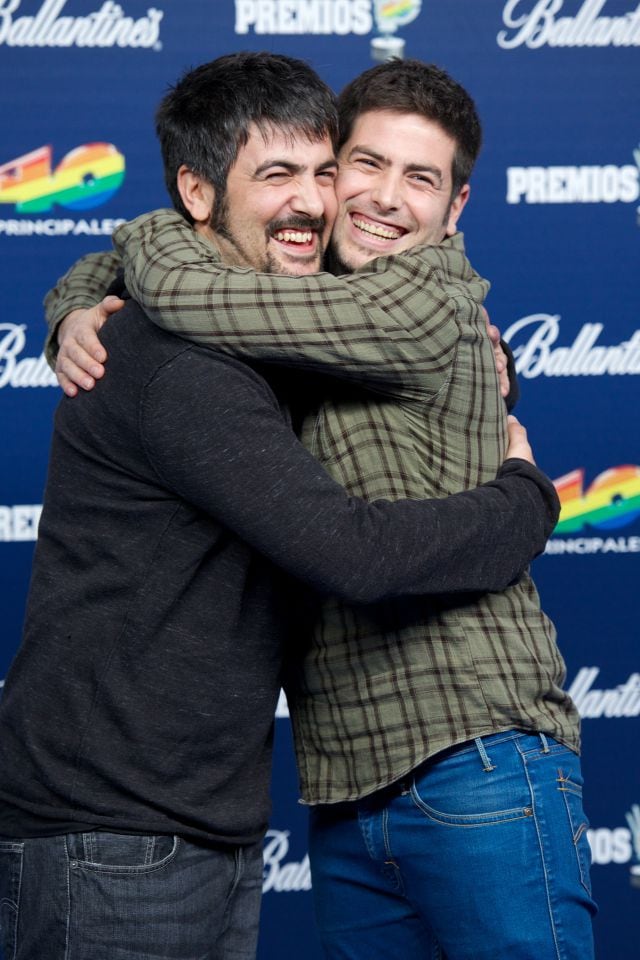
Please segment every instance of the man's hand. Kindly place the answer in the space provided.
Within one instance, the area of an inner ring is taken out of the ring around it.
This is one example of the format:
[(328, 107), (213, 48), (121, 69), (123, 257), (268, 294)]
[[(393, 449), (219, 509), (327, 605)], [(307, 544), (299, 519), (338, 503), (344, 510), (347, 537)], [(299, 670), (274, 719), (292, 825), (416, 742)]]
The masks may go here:
[(501, 346), (501, 337), (499, 329), (494, 325), (491, 324), (486, 309), (482, 308), (485, 316), (488, 335), (493, 347), (495, 361), (499, 379), (500, 391), (503, 398), (508, 396), (510, 389), (510, 384), (507, 366), (507, 358)]
[(507, 417), (508, 427), (508, 447), (504, 459), (513, 458), (523, 459), (535, 466), (535, 462), (531, 448), (527, 438), (527, 431), (512, 414)]
[(59, 348), (55, 369), (59, 384), (67, 395), (71, 397), (78, 395), (78, 386), (85, 390), (91, 390), (95, 385), (96, 380), (104, 375), (104, 364), (108, 355), (96, 335), (111, 314), (118, 311), (124, 304), (123, 300), (115, 296), (108, 296), (91, 308), (75, 310), (68, 314), (58, 327), (57, 337)]

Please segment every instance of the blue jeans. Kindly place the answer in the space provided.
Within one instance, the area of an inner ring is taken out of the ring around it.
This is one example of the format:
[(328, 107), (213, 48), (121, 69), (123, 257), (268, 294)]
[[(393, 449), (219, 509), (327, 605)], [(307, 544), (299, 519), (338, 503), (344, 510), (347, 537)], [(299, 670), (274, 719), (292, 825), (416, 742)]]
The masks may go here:
[(360, 801), (313, 809), (310, 824), (310, 853), (315, 907), (322, 944), (329, 960), (378, 960), (398, 957), (407, 960), (589, 960), (593, 957), (592, 918), (596, 908), (591, 896), (586, 818), (582, 806), (582, 780), (578, 756), (551, 738), (512, 731), (469, 742), (419, 766), (406, 780)]
[(170, 836), (138, 836), (95, 832), (17, 841), (0, 838), (0, 940), (4, 948), (4, 960), (202, 960), (254, 960), (256, 948), (262, 883), (262, 844), (225, 849), (213, 849)]

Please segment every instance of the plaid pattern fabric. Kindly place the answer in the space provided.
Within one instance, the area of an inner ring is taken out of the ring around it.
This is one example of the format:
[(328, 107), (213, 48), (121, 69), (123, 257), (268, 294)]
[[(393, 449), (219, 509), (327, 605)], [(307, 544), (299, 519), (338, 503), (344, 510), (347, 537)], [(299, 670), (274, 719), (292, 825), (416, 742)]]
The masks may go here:
[[(293, 363), (361, 382), (376, 391), (347, 400), (326, 400), (303, 425), (302, 442), (350, 492), (367, 498), (442, 497), (493, 479), (505, 453), (506, 427), (493, 356), (480, 307), (487, 287), (466, 261), (461, 236), (393, 258), (379, 259), (347, 278), (324, 274), (294, 279), (223, 266), (215, 249), (204, 242), (172, 211), (160, 211), (118, 229), (115, 243), (124, 257), (127, 286), (152, 319), (179, 334), (250, 359)], [(288, 689), (303, 798), (311, 804), (358, 798), (394, 781), (440, 750), (475, 737), (515, 727), (548, 733), (578, 750), (580, 722), (574, 705), (561, 688), (566, 674), (551, 624), (542, 612), (533, 582), (527, 577), (501, 594), (409, 598), (355, 608), (330, 598), (323, 603), (311, 642), (300, 636), (301, 656)]]
[(45, 344), (45, 355), (50, 365), (54, 368), (58, 348), (56, 336), (58, 325), (72, 310), (91, 307), (104, 296), (122, 265), (118, 254), (111, 252), (88, 254), (81, 259), (59, 280), (57, 285), (46, 296), (44, 302), (45, 312), (49, 329)]

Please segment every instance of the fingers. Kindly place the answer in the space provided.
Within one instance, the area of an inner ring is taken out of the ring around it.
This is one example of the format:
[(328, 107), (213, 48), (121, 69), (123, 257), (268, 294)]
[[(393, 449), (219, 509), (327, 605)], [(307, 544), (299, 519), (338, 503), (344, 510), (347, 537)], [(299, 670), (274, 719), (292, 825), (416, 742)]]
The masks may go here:
[(499, 346), (501, 338), (500, 330), (496, 325), (490, 324), (487, 317), (487, 331), (489, 338), (493, 345), (495, 347)]
[(505, 455), (505, 459), (514, 457), (526, 460), (534, 465), (535, 463), (532, 450), (527, 437), (527, 431), (514, 416), (507, 417), (508, 435), (508, 447)]
[(62, 322), (58, 330), (58, 338), (59, 348), (55, 371), (61, 387), (68, 396), (75, 396), (80, 388), (84, 390), (92, 390), (97, 380), (104, 376), (107, 353), (100, 341), (97, 334), (110, 315), (117, 311), (124, 305), (124, 301), (114, 296), (108, 296), (92, 308), (74, 310)]
[(58, 354), (55, 370), (56, 375), (61, 386), (69, 396), (76, 396), (78, 387), (90, 391), (95, 385), (96, 379), (100, 379), (104, 374), (104, 366), (94, 360), (92, 356), (75, 341), (65, 341)]

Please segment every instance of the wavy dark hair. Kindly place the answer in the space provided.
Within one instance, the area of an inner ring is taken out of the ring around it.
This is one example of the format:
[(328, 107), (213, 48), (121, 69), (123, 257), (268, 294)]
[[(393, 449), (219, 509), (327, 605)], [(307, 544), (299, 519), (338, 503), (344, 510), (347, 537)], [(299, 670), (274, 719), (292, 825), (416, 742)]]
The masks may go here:
[(240, 52), (221, 57), (187, 72), (162, 100), (156, 114), (156, 131), (161, 147), (166, 185), (174, 207), (190, 222), (194, 222), (181, 200), (177, 187), (177, 173), (182, 164), (207, 180), (215, 188), (215, 205), (212, 218), (214, 228), (224, 209), (227, 177), (241, 147), (247, 143), (251, 126), (255, 125), (266, 137), (272, 128), (290, 132), (293, 139), (301, 135), (314, 142), (328, 135), (336, 149), (338, 139), (338, 126), (335, 96), (331, 90), (307, 64), (300, 60), (266, 52)]

